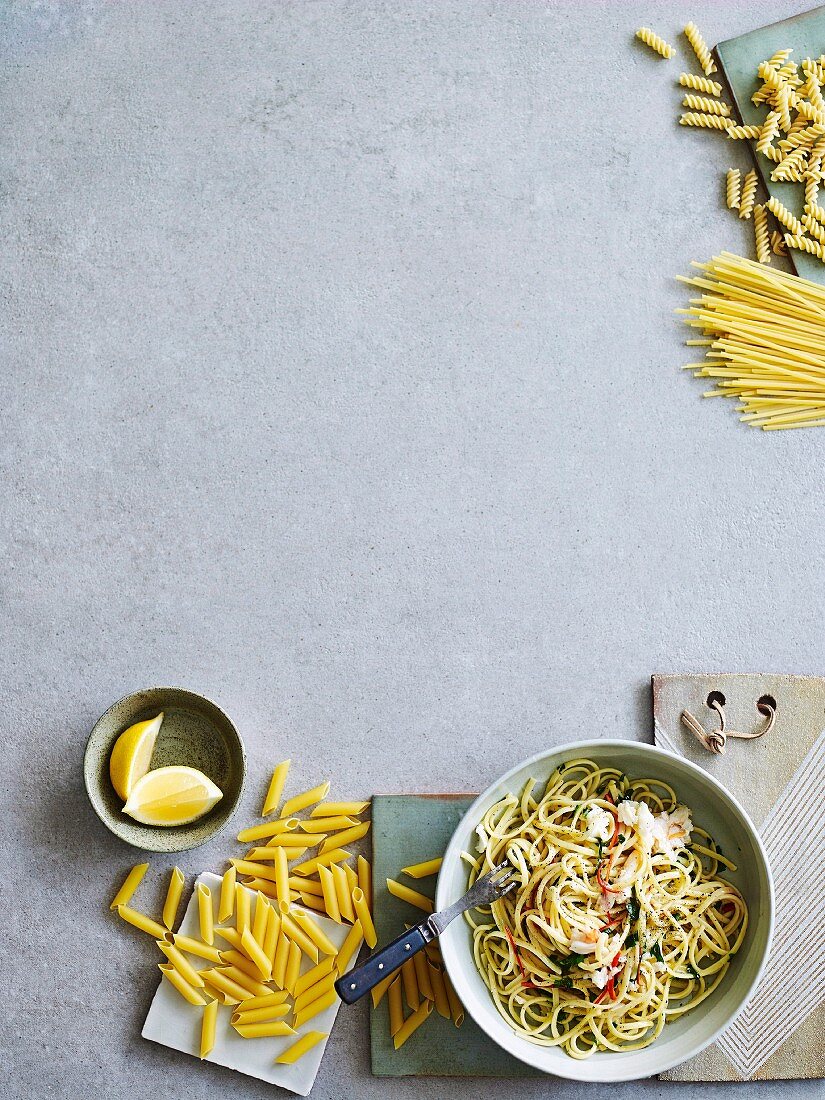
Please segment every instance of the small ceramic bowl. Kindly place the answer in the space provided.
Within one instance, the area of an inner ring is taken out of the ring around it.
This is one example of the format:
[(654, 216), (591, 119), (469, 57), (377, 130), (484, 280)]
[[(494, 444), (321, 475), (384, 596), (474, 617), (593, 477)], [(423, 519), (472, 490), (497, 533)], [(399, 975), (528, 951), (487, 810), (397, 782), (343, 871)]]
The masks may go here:
[(750, 912), (747, 936), (719, 987), (697, 1008), (666, 1024), (661, 1035), (647, 1048), (624, 1052), (599, 1052), (581, 1061), (568, 1056), (560, 1047), (536, 1045), (519, 1036), (499, 1014), (474, 962), (471, 931), (465, 920), (455, 920), (440, 939), (445, 964), (460, 999), (479, 1027), (513, 1056), (545, 1072), (584, 1082), (609, 1083), (650, 1077), (692, 1057), (716, 1039), (745, 1006), (762, 973), (770, 947), (774, 916), (773, 882), (767, 858), (756, 829), (741, 805), (721, 784), (693, 763), (647, 744), (614, 739), (582, 741), (539, 753), (508, 771), (473, 803), (459, 824), (445, 852), (436, 890), (436, 910), (442, 910), (466, 893), (468, 873), (459, 853), (474, 850), (475, 828), (488, 809), (509, 792), (519, 792), (529, 777), (542, 782), (561, 764), (576, 758), (591, 759), (601, 766), (616, 766), (632, 778), (648, 777), (665, 781), (693, 812), (695, 822), (708, 830), (738, 867), (735, 873), (724, 873), (742, 892)]
[[(240, 799), (246, 773), (246, 755), (240, 735), (228, 716), (212, 701), (195, 693), (179, 688), (155, 687), (133, 693), (115, 703), (98, 719), (88, 739), (84, 761), (84, 780), (88, 796), (96, 813), (111, 832), (130, 845), (148, 851), (171, 853), (197, 847), (221, 831), (233, 815)], [(177, 764), (198, 768), (217, 784), (224, 796), (206, 816), (190, 824), (166, 827), (140, 824), (122, 812), (123, 802), (113, 788), (109, 774), (109, 757), (117, 737), (132, 724), (152, 718), (162, 711), (164, 718), (151, 761), (153, 768)]]

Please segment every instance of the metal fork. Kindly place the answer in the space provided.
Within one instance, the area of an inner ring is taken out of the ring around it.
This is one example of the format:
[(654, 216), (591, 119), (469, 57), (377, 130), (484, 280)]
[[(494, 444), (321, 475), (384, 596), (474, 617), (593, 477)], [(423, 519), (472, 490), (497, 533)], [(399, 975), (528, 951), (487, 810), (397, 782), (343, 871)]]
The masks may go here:
[(352, 1004), (368, 992), (415, 954), (440, 935), (455, 918), (468, 909), (490, 903), (504, 896), (518, 885), (515, 869), (504, 861), (478, 879), (463, 897), (445, 909), (432, 914), (369, 957), (361, 967), (339, 978), (335, 983), (335, 988), (343, 1003)]

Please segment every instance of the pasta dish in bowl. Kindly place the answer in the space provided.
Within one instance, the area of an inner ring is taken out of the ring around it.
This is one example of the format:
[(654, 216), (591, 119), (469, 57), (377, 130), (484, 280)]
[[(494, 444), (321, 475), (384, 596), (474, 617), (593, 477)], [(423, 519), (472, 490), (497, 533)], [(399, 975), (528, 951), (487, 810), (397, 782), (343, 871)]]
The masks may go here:
[(753, 826), (730, 794), (690, 762), (636, 742), (594, 741), (549, 752), (520, 765), (483, 794), (467, 812), (447, 850), (438, 887), (437, 908), (451, 903), (480, 875), (505, 860), (516, 869), (520, 886), (488, 908), (469, 911), (467, 925), (451, 929), (442, 941), (445, 963), (464, 1005), (484, 1031), (521, 1060), (561, 1076), (606, 1081), (648, 1076), (686, 1059), (712, 1041), (744, 1005), (767, 955), (772, 923), (772, 883), (765, 857)]

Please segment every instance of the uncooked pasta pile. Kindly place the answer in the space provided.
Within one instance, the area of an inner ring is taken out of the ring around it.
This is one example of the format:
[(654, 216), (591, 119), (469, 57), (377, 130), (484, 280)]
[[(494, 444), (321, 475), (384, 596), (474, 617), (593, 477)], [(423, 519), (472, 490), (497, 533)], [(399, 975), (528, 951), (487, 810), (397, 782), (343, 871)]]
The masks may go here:
[[(679, 122), (682, 126), (713, 130), (732, 140), (748, 140), (754, 143), (754, 152), (772, 162), (771, 181), (800, 184), (798, 216), (774, 197), (757, 205), (758, 175), (750, 170), (740, 182), (739, 169), (729, 169), (725, 179), (726, 205), (744, 219), (753, 219), (756, 256), (760, 264), (770, 264), (772, 254), (785, 254), (788, 248), (806, 252), (825, 262), (825, 208), (818, 203), (825, 156), (825, 53), (817, 59), (806, 58), (798, 64), (790, 60), (791, 49), (780, 50), (757, 67), (759, 86), (751, 98), (755, 106), (763, 105), (766, 113), (758, 124), (741, 125), (734, 117), (733, 107), (721, 100), (722, 86), (709, 78), (716, 68), (704, 39), (693, 24), (686, 25), (685, 33), (705, 75), (681, 73), (678, 84), (692, 91), (684, 95)], [(664, 58), (671, 58), (676, 51), (644, 27), (636, 35)]]
[(767, 431), (825, 426), (825, 287), (795, 275), (776, 271), (730, 253), (723, 253), (706, 264), (694, 264), (701, 273), (693, 278), (678, 278), (701, 291), (701, 296), (690, 300), (690, 308), (676, 311), (684, 315), (685, 323), (702, 333), (687, 344), (706, 347), (704, 362), (688, 364), (697, 377), (714, 379), (714, 387), (704, 395), (736, 398), (743, 421)]

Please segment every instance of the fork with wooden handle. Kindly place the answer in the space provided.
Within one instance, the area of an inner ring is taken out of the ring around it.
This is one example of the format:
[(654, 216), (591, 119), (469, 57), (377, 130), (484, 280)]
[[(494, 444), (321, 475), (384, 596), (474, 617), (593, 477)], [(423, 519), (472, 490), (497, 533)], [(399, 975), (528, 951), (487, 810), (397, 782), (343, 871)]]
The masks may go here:
[(498, 865), (477, 880), (462, 898), (443, 910), (432, 914), (369, 957), (361, 967), (339, 978), (335, 983), (335, 988), (343, 1003), (351, 1004), (367, 993), (391, 973), (399, 968), (411, 957), (440, 935), (455, 918), (468, 909), (491, 903), (505, 895), (517, 885), (514, 868), (507, 862)]

